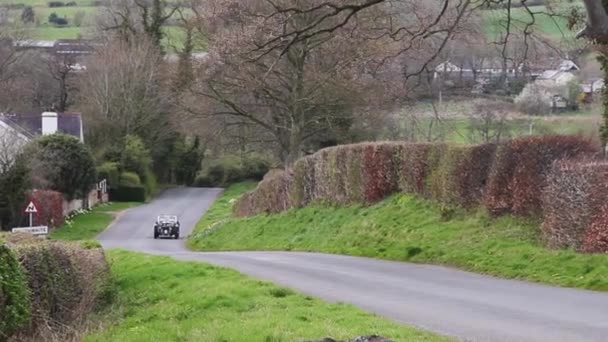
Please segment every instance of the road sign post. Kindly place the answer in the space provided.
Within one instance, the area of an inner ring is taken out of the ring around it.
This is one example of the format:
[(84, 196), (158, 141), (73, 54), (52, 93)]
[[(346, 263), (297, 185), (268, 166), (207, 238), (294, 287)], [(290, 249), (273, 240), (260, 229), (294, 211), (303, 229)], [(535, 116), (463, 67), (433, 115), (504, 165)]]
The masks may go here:
[(30, 202), (26, 208), (24, 212), (29, 214), (29, 227), (32, 227), (33, 225), (33, 214), (38, 212), (36, 207), (32, 200)]

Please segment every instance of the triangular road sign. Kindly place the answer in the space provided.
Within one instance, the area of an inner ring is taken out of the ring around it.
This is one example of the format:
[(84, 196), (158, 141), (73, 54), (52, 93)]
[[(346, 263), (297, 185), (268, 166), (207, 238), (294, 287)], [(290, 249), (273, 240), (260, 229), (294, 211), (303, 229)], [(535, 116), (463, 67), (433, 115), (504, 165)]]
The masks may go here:
[(38, 212), (36, 207), (33, 202), (30, 202), (26, 208), (25, 211), (25, 213), (36, 213)]

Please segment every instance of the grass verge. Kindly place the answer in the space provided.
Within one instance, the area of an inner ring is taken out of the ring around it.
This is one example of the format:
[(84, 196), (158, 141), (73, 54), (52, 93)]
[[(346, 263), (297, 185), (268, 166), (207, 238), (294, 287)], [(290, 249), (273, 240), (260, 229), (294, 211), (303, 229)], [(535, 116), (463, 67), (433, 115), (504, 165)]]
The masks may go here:
[(265, 282), (250, 279), (234, 271), (194, 262), (180, 262), (169, 258), (116, 250), (108, 253), (118, 288), (117, 302), (102, 318), (111, 324), (102, 331), (94, 333), (83, 340), (90, 341), (291, 341), (306, 339), (317, 339), (328, 335), (337, 338), (351, 338), (358, 335), (375, 333), (390, 337), (397, 341), (445, 341), (449, 339), (416, 329), (403, 326), (361, 311), (350, 305), (326, 303)]
[(239, 184), (230, 188), (210, 210), (213, 216), (205, 215), (189, 239), (188, 244), (191, 249), (211, 251), (230, 250), (286, 250), (324, 252), (423, 263), (430, 263), (454, 266), (467, 270), (509, 278), (521, 279), (562, 286), (608, 291), (608, 255), (596, 255), (580, 254), (570, 250), (550, 250), (543, 247), (539, 237), (538, 223), (511, 217), (491, 219), (482, 211), (470, 212), (456, 210), (448, 220), (435, 203), (408, 195), (396, 195), (374, 206), (368, 207), (357, 206), (339, 207), (328, 205), (314, 205), (301, 209), (296, 209), (277, 215), (265, 215), (244, 219), (230, 218), (230, 200), (249, 187)]
[(90, 211), (76, 216), (71, 220), (68, 221), (63, 225), (51, 231), (49, 237), (54, 240), (86, 240), (95, 238), (100, 233), (107, 228), (109, 224), (113, 221), (114, 215), (120, 211), (130, 208), (139, 204), (134, 202), (113, 202), (115, 203), (104, 204), (97, 206)]

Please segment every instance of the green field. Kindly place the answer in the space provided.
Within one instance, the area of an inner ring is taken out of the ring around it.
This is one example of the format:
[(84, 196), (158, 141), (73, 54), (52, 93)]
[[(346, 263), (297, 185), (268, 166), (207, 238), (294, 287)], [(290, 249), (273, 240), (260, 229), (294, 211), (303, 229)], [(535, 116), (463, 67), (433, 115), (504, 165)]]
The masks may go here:
[(449, 265), (476, 272), (511, 278), (522, 279), (562, 286), (608, 291), (608, 255), (581, 254), (568, 250), (550, 250), (543, 247), (539, 237), (539, 223), (511, 217), (492, 219), (481, 210), (469, 212), (458, 209), (449, 220), (445, 218), (439, 205), (430, 201), (403, 194), (395, 195), (376, 205), (368, 207), (358, 206), (336, 207), (329, 205), (314, 205), (301, 209), (294, 209), (278, 215), (265, 215), (244, 219), (230, 218), (230, 202), (252, 185), (241, 184), (231, 187), (203, 218), (188, 241), (189, 247), (196, 250), (212, 251), (269, 250), (314, 251), (414, 262)]
[[(18, 3), (33, 6), (38, 23), (42, 25), (47, 23), (49, 15), (54, 12), (61, 17), (66, 17), (70, 22), (70, 29), (64, 30), (54, 30), (45, 33), (45, 27), (38, 27), (32, 30), (31, 37), (38, 39), (51, 39), (74, 38), (80, 35), (86, 36), (89, 32), (97, 12), (102, 10), (102, 7), (91, 7), (92, 0), (76, 0), (78, 6), (70, 7), (48, 8), (48, 0), (13, 0), (12, 3)], [(559, 40), (573, 41), (573, 33), (566, 28), (567, 20), (561, 17), (538, 14), (535, 18), (534, 31), (544, 37), (549, 38), (554, 41)], [(497, 39), (504, 31), (504, 25), (506, 21), (506, 10), (484, 10), (482, 15), (483, 21), (483, 30), (490, 39)], [(531, 17), (523, 8), (513, 8), (512, 13), (512, 25), (517, 29), (521, 30), (527, 23), (531, 22)], [(86, 14), (85, 23), (82, 28), (72, 27), (74, 15), (81, 11)], [(19, 21), (21, 10), (10, 10), (9, 15), (13, 21)], [(543, 6), (532, 6), (531, 11), (546, 13), (550, 12)], [(559, 13), (565, 11), (565, 6), (557, 8)], [(169, 37), (177, 35), (174, 33), (169, 33)], [(178, 47), (181, 44), (175, 43)], [(175, 30), (170, 28), (169, 31)]]
[[(537, 13), (533, 18), (525, 8), (513, 8), (511, 11), (511, 33), (522, 32), (531, 23), (531, 30), (536, 34), (554, 41), (567, 40), (574, 40), (575, 33), (567, 28), (567, 19), (561, 16), (556, 16), (550, 15), (552, 12), (544, 6), (529, 6), (530, 11)], [(484, 11), (483, 20), (483, 24), (486, 29), (485, 32), (488, 38), (494, 40), (502, 36), (506, 33), (506, 28), (508, 16), (508, 12), (502, 8), (498, 10), (488, 10)], [(560, 8), (556, 9), (554, 13), (559, 13), (567, 11), (568, 5), (565, 5)]]
[(103, 204), (97, 206), (90, 211), (76, 216), (61, 226), (52, 230), (50, 234), (50, 238), (56, 240), (84, 240), (93, 239), (104, 230), (113, 220), (115, 216), (121, 211), (137, 205), (139, 203), (127, 202), (115, 202), (117, 203)]
[(401, 325), (362, 311), (350, 305), (340, 304), (329, 304), (272, 284), (251, 279), (234, 271), (194, 262), (181, 262), (165, 257), (153, 256), (117, 250), (107, 252), (117, 284), (117, 302), (97, 319), (103, 321), (103, 329), (85, 337), (83, 341), (256, 341), (291, 342), (306, 339), (317, 339), (329, 336), (342, 339), (363, 335), (377, 334), (389, 337), (396, 341), (449, 341), (446, 338)]

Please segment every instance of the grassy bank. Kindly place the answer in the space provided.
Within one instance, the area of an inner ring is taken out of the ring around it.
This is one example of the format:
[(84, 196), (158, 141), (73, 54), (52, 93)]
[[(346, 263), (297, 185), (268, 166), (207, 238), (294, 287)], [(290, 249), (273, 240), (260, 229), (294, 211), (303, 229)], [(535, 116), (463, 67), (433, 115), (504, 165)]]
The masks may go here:
[(491, 219), (483, 212), (454, 211), (447, 219), (444, 212), (434, 203), (408, 195), (396, 195), (374, 206), (369, 207), (353, 206), (340, 208), (327, 205), (314, 205), (276, 215), (239, 219), (230, 218), (230, 200), (251, 186), (240, 184), (229, 189), (211, 209), (214, 216), (204, 216), (189, 240), (189, 247), (196, 250), (216, 251), (221, 250), (288, 250), (326, 252), (413, 262), (451, 265), (464, 269), (509, 278), (522, 279), (563, 286), (600, 290), (608, 290), (608, 255), (586, 255), (567, 250), (554, 251), (544, 248), (539, 240), (538, 223), (510, 217), (503, 217), (496, 220)]
[(448, 339), (412, 328), (402, 326), (361, 311), (349, 305), (325, 303), (264, 282), (253, 280), (233, 271), (194, 262), (181, 262), (168, 258), (115, 250), (108, 253), (118, 286), (118, 298), (114, 307), (101, 317), (109, 324), (104, 330), (88, 336), (85, 341), (291, 341), (329, 336), (336, 338), (349, 338), (363, 334), (378, 333), (392, 338), (397, 341), (443, 341)]
[(115, 215), (119, 212), (137, 205), (139, 203), (129, 202), (117, 202), (113, 203), (100, 205), (94, 208), (90, 211), (76, 216), (58, 228), (54, 229), (50, 232), (50, 238), (56, 240), (86, 240), (95, 238), (99, 234), (108, 227), (113, 220)]

